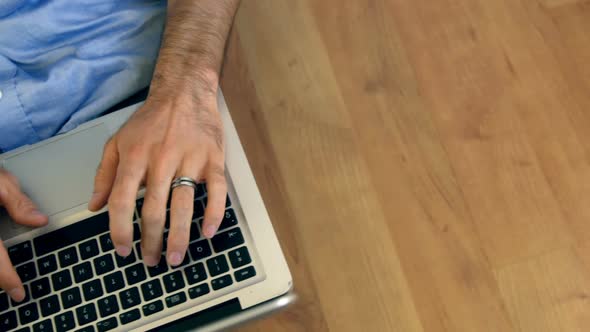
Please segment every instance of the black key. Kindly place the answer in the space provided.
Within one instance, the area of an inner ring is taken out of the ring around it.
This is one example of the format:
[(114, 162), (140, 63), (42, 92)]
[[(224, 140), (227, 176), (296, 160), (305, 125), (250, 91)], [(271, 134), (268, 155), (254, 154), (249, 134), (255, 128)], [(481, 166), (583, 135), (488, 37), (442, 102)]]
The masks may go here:
[(99, 300), (98, 301), (99, 310), (101, 317), (105, 317), (111, 314), (115, 313), (119, 311), (119, 307), (115, 295), (111, 295), (111, 296), (106, 297)]
[(167, 293), (170, 293), (182, 288), (185, 286), (184, 279), (183, 279), (181, 271), (176, 271), (166, 275), (162, 278)]
[(37, 323), (33, 325), (33, 331), (36, 332), (53, 332), (53, 325), (51, 321), (51, 320), (48, 319)]
[(50, 296), (45, 298), (41, 300), (40, 299), (40, 304), (41, 312), (44, 317), (51, 315), (59, 311), (60, 311), (59, 300), (57, 295), (52, 295)]
[(161, 256), (160, 260), (156, 266), (150, 267), (147, 268), (150, 276), (151, 277), (157, 276), (164, 273), (168, 271), (168, 267), (165, 260), (164, 256)]
[(140, 319), (141, 315), (139, 309), (134, 309), (127, 312), (122, 313), (118, 316), (122, 324), (127, 324), (137, 320)]
[(186, 278), (189, 284), (194, 284), (202, 281), (206, 279), (207, 275), (204, 266), (201, 262), (194, 264), (185, 268), (184, 270)]
[(123, 288), (125, 285), (123, 278), (123, 275), (121, 271), (117, 271), (115, 272), (110, 274), (104, 277), (104, 281), (105, 287), (107, 292), (110, 293)]
[(229, 259), (232, 267), (237, 268), (248, 264), (251, 262), (251, 258), (248, 251), (246, 247), (241, 247), (239, 248), (228, 252)]
[(144, 198), (140, 198), (136, 200), (136, 208), (139, 216), (141, 219), (141, 211), (143, 206)]
[(39, 318), (39, 314), (38, 310), (37, 305), (34, 301), (33, 303), (31, 303), (21, 307), (18, 311), (20, 323), (21, 325), (25, 325), (38, 319)]
[(217, 256), (207, 260), (207, 265), (209, 272), (212, 277), (219, 275), (228, 271), (229, 269), (227, 261), (225, 257), (225, 255), (219, 255)]
[(58, 315), (54, 318), (55, 326), (56, 324), (56, 329), (58, 332), (67, 331), (71, 330), (75, 328), (75, 323), (74, 316), (72, 311), (68, 311), (66, 312)]
[(139, 259), (142, 259), (141, 249), (141, 245), (138, 241), (138, 243), (136, 243), (136, 247), (137, 255)]
[(231, 201), (229, 197), (229, 195), (227, 195), (226, 198), (226, 208), (230, 206), (231, 206)]
[(81, 221), (42, 235), (37, 237), (33, 241), (37, 258), (46, 254), (71, 245), (76, 244), (82, 241), (109, 230), (108, 211)]
[(75, 247), (71, 247), (58, 252), (58, 257), (60, 264), (61, 267), (64, 268), (68, 266), (72, 265), (78, 262), (78, 256)]
[(51, 277), (53, 285), (54, 291), (58, 291), (66, 288), (72, 285), (72, 281), (71, 276), (69, 270), (64, 270), (53, 274)]
[(228, 286), (232, 284), (232, 280), (230, 275), (229, 274), (218, 278), (211, 281), (211, 285), (213, 289), (214, 290), (218, 290)]
[(192, 259), (196, 261), (209, 256), (212, 254), (211, 249), (207, 239), (206, 239), (192, 243), (189, 245), (189, 249)]
[(84, 298), (86, 301), (90, 301), (99, 297), (103, 295), (103, 291), (100, 279), (95, 279), (93, 280), (88, 282), (82, 285), (83, 292), (84, 294)]
[(162, 251), (166, 251), (167, 249), (167, 244), (169, 232), (167, 231), (166, 230), (163, 234), (163, 244)]
[(200, 237), (199, 230), (197, 224), (197, 222), (191, 222), (190, 233), (189, 238), (189, 242), (193, 242), (192, 241), (197, 239)]
[(80, 283), (87, 280), (91, 279), (93, 276), (92, 272), (92, 268), (90, 262), (84, 262), (82, 263), (77, 265), (72, 268), (74, 269), (72, 269), (76, 283)]
[(33, 298), (33, 299), (37, 299), (49, 294), (51, 291), (49, 279), (48, 277), (44, 277), (44, 278), (34, 281), (31, 284), (31, 294)]
[(133, 241), (136, 241), (140, 239), (141, 238), (141, 234), (139, 226), (137, 223), (134, 223), (133, 226)]
[(25, 292), (25, 298), (20, 302), (15, 302), (15, 301), (11, 299), (11, 302), (12, 306), (18, 306), (22, 305), (26, 303), (30, 300), (30, 291), (28, 286), (27, 285), (23, 285)]
[(0, 315), (0, 330), (3, 331), (7, 331), (16, 328), (18, 324), (17, 322), (16, 311), (13, 310)]
[(87, 241), (86, 241), (79, 245), (80, 257), (81, 255), (82, 260), (85, 260), (93, 257), (98, 255), (99, 253), (98, 244), (96, 240), (95, 239), (91, 239)]
[(197, 199), (204, 195), (205, 193), (205, 187), (204, 183), (200, 183), (202, 184), (198, 184), (196, 190), (195, 189), (195, 194), (194, 198)]
[(165, 223), (165, 229), (169, 229), (170, 227), (170, 212), (169, 207), (166, 212)]
[(76, 332), (95, 332), (95, 330), (93, 326), (87, 326), (81, 329), (76, 330)]
[(55, 255), (51, 254), (42, 258), (37, 261), (39, 273), (40, 275), (44, 275), (52, 272), (56, 270), (57, 268), (57, 264), (56, 260)]
[(80, 291), (77, 287), (73, 287), (61, 293), (61, 298), (64, 309), (67, 309), (75, 306), (81, 303), (81, 296)]
[(33, 263), (32, 261), (27, 263), (20, 266), (16, 267), (16, 271), (19, 276), (20, 277), (22, 282), (26, 282), (36, 278), (37, 275), (34, 262)]
[(154, 279), (141, 285), (141, 287), (143, 295), (145, 301), (149, 301), (155, 298), (160, 297), (163, 293), (160, 282), (158, 279)]
[(200, 201), (202, 200), (195, 200), (194, 203), (193, 207), (193, 211), (192, 220), (196, 220), (204, 217), (204, 210), (203, 203)]
[(13, 331), (14, 332), (30, 332), (30, 328), (28, 327), (23, 327), (23, 328)]
[(8, 309), (9, 305), (8, 296), (6, 293), (2, 292), (1, 294), (0, 292), (0, 312)]
[(125, 290), (119, 293), (119, 298), (123, 309), (127, 309), (139, 304), (140, 304), (141, 301), (138, 288), (137, 287), (133, 287), (133, 288)]
[(143, 316), (148, 316), (163, 310), (163, 304), (161, 300), (158, 300), (151, 303), (142, 306)]
[(216, 234), (211, 240), (213, 247), (216, 252), (220, 252), (233, 247), (240, 245), (244, 243), (244, 239), (240, 229), (238, 228), (233, 228), (228, 231), (221, 233)]
[(115, 256), (118, 268), (119, 267), (124, 267), (129, 265), (135, 262), (136, 260), (135, 254), (132, 249), (130, 254), (126, 257), (122, 257), (117, 254)]
[(125, 269), (125, 276), (126, 274), (127, 283), (130, 285), (140, 282), (146, 279), (146, 275), (143, 263), (139, 263)]
[(186, 302), (186, 296), (184, 292), (180, 292), (173, 295), (166, 297), (166, 304), (168, 308), (170, 308), (182, 303)]
[(116, 317), (112, 317), (97, 323), (97, 328), (99, 332), (109, 331), (110, 330), (115, 329), (118, 325), (118, 323)]
[(13, 246), (8, 248), (8, 253), (13, 266), (17, 265), (32, 259), (33, 257), (33, 253), (30, 241), (26, 241)]
[(207, 294), (210, 292), (209, 286), (205, 283), (204, 284), (198, 285), (189, 289), (188, 292), (190, 299), (194, 299)]
[(114, 244), (113, 246), (112, 240), (109, 233), (108, 233), (101, 235), (99, 238), (100, 243), (102, 252), (107, 252), (114, 249)]
[(234, 276), (237, 282), (238, 282), (254, 277), (256, 274), (255, 268), (252, 266), (250, 266), (243, 269), (234, 272)]
[(95, 269), (97, 275), (100, 275), (111, 271), (114, 269), (114, 265), (112, 257), (112, 254), (107, 254), (94, 259), (93, 261)]
[(95, 306), (93, 303), (90, 303), (76, 308), (76, 315), (78, 320), (78, 324), (80, 325), (84, 325), (93, 321), (97, 320), (97, 318)]

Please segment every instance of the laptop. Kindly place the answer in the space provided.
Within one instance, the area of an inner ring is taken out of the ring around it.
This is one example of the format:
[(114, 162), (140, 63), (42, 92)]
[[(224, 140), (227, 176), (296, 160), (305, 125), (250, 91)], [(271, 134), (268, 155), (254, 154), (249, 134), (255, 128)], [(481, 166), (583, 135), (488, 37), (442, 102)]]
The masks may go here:
[[(4, 292), (0, 293), (0, 331), (209, 331), (224, 330), (284, 308), (296, 299), (292, 291), (292, 278), (221, 92), (218, 101), (226, 137), (226, 175), (228, 187), (225, 216), (219, 230), (211, 240), (205, 239), (200, 228), (207, 196), (205, 185), (198, 185), (195, 197), (195, 212), (191, 226), (189, 249), (184, 262), (178, 267), (166, 266), (165, 255), (156, 267), (148, 267), (142, 262), (139, 241), (141, 232), (140, 209), (136, 209), (134, 221), (134, 243), (132, 255), (124, 259), (116, 255), (110, 238), (107, 208), (95, 213), (86, 210), (92, 192), (94, 175), (101, 158), (103, 145), (142, 103), (138, 103), (84, 124), (65, 134), (0, 155), (0, 166), (17, 176), (23, 190), (49, 218), (48, 226), (34, 229), (17, 225), (10, 220), (4, 211), (0, 212), (0, 234), (26, 290), (26, 300), (14, 303)], [(141, 207), (143, 194), (142, 189), (137, 196), (137, 207)]]

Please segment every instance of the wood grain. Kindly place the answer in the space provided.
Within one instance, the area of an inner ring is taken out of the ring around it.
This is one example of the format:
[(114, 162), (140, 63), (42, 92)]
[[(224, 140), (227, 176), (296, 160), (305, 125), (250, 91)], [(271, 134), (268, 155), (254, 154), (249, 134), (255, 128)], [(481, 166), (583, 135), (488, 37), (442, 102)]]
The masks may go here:
[(284, 312), (241, 328), (245, 331), (583, 331), (590, 329), (590, 205), (585, 202), (590, 193), (590, 70), (590, 2), (579, 0), (379, 0), (363, 1), (261, 0), (242, 2), (231, 35), (223, 71), (222, 88), (294, 276), (299, 302)]

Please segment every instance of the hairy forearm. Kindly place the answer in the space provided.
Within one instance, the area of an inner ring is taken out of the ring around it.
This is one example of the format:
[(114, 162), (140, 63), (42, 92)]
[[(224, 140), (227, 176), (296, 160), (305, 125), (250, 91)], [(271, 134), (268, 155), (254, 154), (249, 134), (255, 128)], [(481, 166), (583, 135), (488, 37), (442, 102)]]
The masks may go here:
[(221, 67), (226, 40), (236, 11), (240, 0), (168, 0), (167, 22), (156, 68), (154, 74), (151, 91), (164, 91), (168, 94), (174, 92), (197, 94), (216, 91)]

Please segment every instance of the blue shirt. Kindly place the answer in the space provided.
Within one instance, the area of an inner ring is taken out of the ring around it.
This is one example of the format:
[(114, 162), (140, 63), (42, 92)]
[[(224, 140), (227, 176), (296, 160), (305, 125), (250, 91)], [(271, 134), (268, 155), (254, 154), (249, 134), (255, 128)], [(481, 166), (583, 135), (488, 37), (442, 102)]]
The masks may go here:
[(0, 0), (0, 150), (6, 151), (42, 140), (74, 128), (80, 124), (98, 116), (110, 107), (132, 95), (149, 84), (157, 56), (165, 20), (166, 0)]

